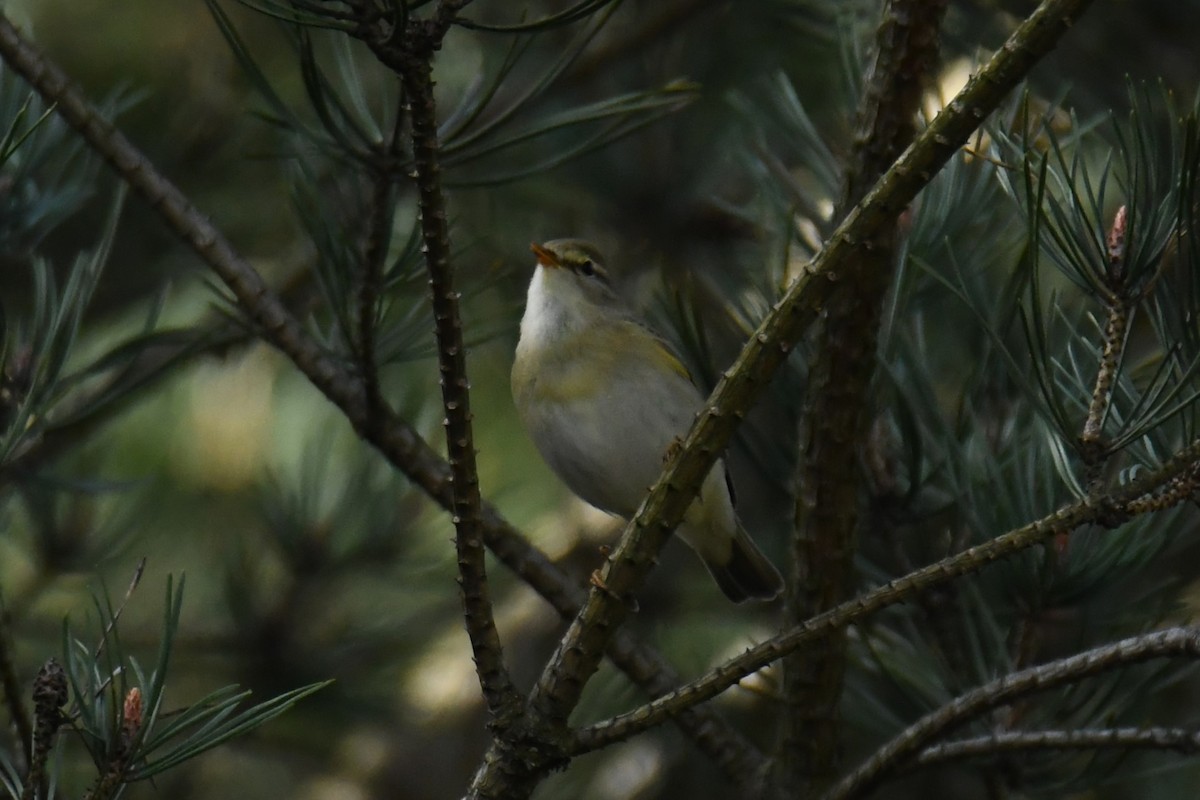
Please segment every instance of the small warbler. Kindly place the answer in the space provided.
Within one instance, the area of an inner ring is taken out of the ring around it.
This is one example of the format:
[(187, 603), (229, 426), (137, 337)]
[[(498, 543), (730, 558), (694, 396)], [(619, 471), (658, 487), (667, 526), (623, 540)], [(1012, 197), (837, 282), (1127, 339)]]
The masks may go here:
[[(671, 347), (638, 320), (613, 290), (601, 256), (593, 245), (579, 240), (564, 239), (530, 245), (538, 261), (529, 288), (512, 374), (512, 389), (518, 413), (544, 459), (575, 494), (598, 508), (629, 519), (662, 469), (669, 448), (686, 432), (705, 400)], [(783, 588), (779, 572), (759, 550), (737, 520), (723, 462), (716, 463), (678, 529), (681, 539), (697, 552), (724, 593), (734, 601), (775, 598)]]

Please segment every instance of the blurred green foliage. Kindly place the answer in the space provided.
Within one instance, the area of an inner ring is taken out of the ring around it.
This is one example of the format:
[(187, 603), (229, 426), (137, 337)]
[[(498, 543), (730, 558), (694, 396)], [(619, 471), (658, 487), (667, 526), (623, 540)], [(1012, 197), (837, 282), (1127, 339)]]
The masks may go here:
[[(276, 354), (240, 335), (210, 278), (137, 199), (120, 206), (114, 180), (54, 121), (0, 178), (7, 380), (29, 342), (13, 320), (34, 318), (46, 285), (68, 286), (76, 259), (108, 253), (62, 373), (76, 377), (52, 421), (63, 429), (47, 459), (5, 473), (0, 521), (0, 580), (22, 678), (59, 650), (62, 617), (85, 618), (98, 584), (124, 585), (143, 556), (148, 576), (121, 619), (125, 648), (148, 659), (160, 642), (158, 590), (169, 574), (188, 574), (165, 706), (196, 702), (221, 685), (240, 684), (265, 697), (329, 678), (337, 681), (264, 729), (129, 791), (131, 797), (435, 798), (460, 793), (486, 744), (482, 706), (459, 616), (450, 520), (361, 443), (340, 415)], [(517, 109), (489, 139), (446, 139), (455, 263), (463, 283), (482, 488), (507, 518), (583, 580), (617, 527), (569, 496), (538, 458), (512, 413), (507, 374), (530, 263), (527, 242), (577, 234), (602, 242), (620, 279), (710, 385), (828, 226), (877, 3), (782, 0), (743, 4), (626, 1), (601, 28), (593, 21), (517, 39), (484, 30), (453, 30), (435, 66), (441, 108), (467, 108), (496, 74), (504, 78), (482, 120)], [(349, 142), (386, 136), (396, 117), (396, 83), (365, 50), (329, 31), (297, 32), (230, 2), (219, 6), (245, 50), (240, 62), (203, 2), (10, 0), (5, 11), (28, 26), (34, 38), (221, 227), (272, 283), (291, 290), (330, 352), (348, 353), (352, 289), (344, 281), (360, 248), (367, 183), (329, 131), (330, 113)], [(862, 573), (879, 580), (1054, 509), (1072, 494), (1068, 482), (1048, 483), (1046, 466), (1064, 458), (1065, 435), (1017, 384), (1031, 355), (1015, 310), (1029, 299), (1012, 276), (1028, 254), (1021, 180), (984, 159), (961, 157), (928, 189), (913, 216), (883, 343), (878, 423), (895, 487), (875, 486)], [(1190, 510), (1131, 529), (1120, 541), (1087, 531), (1071, 538), (1069, 564), (1041, 554), (1014, 559), (917, 609), (893, 609), (859, 631), (845, 710), (850, 761), (929, 707), (1013, 664), (1006, 636), (1032, 618), (1049, 653), (1194, 612), (1195, 544), (1167, 536), (1195, 524)], [(1200, 83), (1190, 37), (1200, 23), (1200, 2), (1105, 3), (1030, 80), (1031, 102), (1040, 111), (1067, 97), (1077, 112), (1062, 132), (1087, 166), (1103, 160), (1103, 137), (1079, 140), (1106, 107), (1129, 105), (1124, 74), (1162, 78), (1186, 108)], [(632, 625), (690, 677), (774, 629), (770, 609), (729, 608), (688, 553), (671, 545)], [(441, 417), (423, 277), (401, 193), (389, 252), (381, 380), (388, 400), (432, 442), (439, 442)], [(781, 564), (791, 526), (796, 417), (804, 370), (801, 353), (750, 418), (730, 456), (745, 522)], [(539, 798), (726, 797), (719, 774), (672, 728), (576, 761), (541, 787)], [(987, 795), (970, 767), (908, 777), (887, 796), (1061, 796), (1091, 785), (1089, 797), (1181, 797), (1196, 768), (1148, 779), (1163, 760), (1129, 758), (1116, 768), (1081, 761), (993, 768), (1013, 790)], [(496, 566), (497, 622), (518, 682), (530, 683), (563, 626), (534, 594)], [(1149, 670), (1091, 688), (1074, 710), (1078, 719), (1117, 713), (1158, 719), (1196, 687)], [(1001, 38), (1030, 2), (953, 3), (944, 48), (947, 82)], [(1084, 376), (1096, 361), (1086, 303), (1051, 308), (1049, 347), (1079, 352)], [(130, 356), (189, 342), (152, 382), (120, 383), (82, 408), (67, 401), (134, 361)], [(589, 688), (577, 717), (586, 722), (630, 706), (640, 695), (608, 666)], [(769, 710), (753, 690), (734, 690), (716, 703), (767, 748)], [(562, 4), (536, 2), (525, 9), (478, 1), (473, 18), (498, 25), (536, 18)], [(994, 124), (992, 158), (1016, 165), (1021, 155), (1000, 134), (1015, 110)], [(9, 120), (27, 93), (5, 74), (0, 119)], [(81, 795), (83, 772), (67, 763), (66, 795)], [(1144, 463), (1163, 452), (1136, 431)], [(1112, 219), (1113, 199), (1094, 208), (1097, 225)], [(551, 77), (538, 97), (517, 107), (524, 91)], [(315, 101), (349, 97), (345, 112)]]

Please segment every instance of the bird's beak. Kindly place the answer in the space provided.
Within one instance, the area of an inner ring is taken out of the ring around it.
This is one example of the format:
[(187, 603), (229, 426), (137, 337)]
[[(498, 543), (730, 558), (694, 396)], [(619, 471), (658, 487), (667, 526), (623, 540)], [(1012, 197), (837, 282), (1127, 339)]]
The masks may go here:
[(549, 268), (556, 268), (561, 267), (561, 261), (557, 255), (540, 244), (535, 243), (531, 243), (530, 248), (535, 255), (539, 265)]

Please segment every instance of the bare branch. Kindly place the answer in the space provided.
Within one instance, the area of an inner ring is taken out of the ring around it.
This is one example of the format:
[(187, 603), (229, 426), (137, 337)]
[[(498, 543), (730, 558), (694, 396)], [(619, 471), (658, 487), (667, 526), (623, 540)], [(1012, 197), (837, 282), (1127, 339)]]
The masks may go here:
[(1089, 524), (1111, 525), (1128, 516), (1125, 509), (1173, 482), (1178, 476), (1195, 471), (1200, 455), (1200, 442), (1194, 443), (1153, 473), (1146, 474), (1104, 498), (1090, 498), (1062, 509), (1046, 517), (893, 580), (806, 621), (786, 633), (750, 648), (694, 681), (639, 708), (576, 732), (571, 753), (587, 752), (620, 741), (662, 723), (680, 711), (706, 701), (774, 661), (823, 636), (889, 606), (910, 600), (919, 594), (1059, 535)]
[(856, 770), (836, 785), (823, 800), (842, 800), (865, 795), (885, 776), (899, 768), (923, 749), (928, 742), (986, 711), (1032, 693), (1041, 691), (1135, 663), (1161, 657), (1200, 657), (1200, 627), (1179, 627), (1129, 638), (1073, 656), (1013, 673), (966, 693), (914, 723), (878, 750)]
[[(733, 786), (754, 786), (766, 772), (767, 760), (758, 748), (728, 723), (712, 704), (687, 708), (671, 720), (693, 739), (693, 742), (706, 758), (717, 766)], [(655, 651), (637, 643), (628, 633), (620, 632), (614, 639), (607, 652), (609, 659), (621, 669), (650, 697), (659, 696), (681, 683), (681, 675)], [(580, 591), (580, 602), (576, 607), (583, 604), (584, 596)]]
[(1140, 749), (1171, 751), (1184, 755), (1195, 755), (1200, 752), (1200, 731), (1180, 728), (1153, 727), (1149, 728), (1124, 727), (1120, 728), (1087, 728), (1067, 730), (1021, 731), (1006, 731), (984, 736), (946, 742), (924, 748), (915, 759), (915, 766), (928, 767), (965, 759), (1031, 751), (1059, 750)]
[(1158, 490), (1128, 503), (1125, 507), (1125, 512), (1132, 516), (1168, 509), (1195, 497), (1200, 488), (1200, 465), (1197, 465), (1177, 476)]
[(431, 66), (433, 51), (416, 50), (400, 75), (408, 102), (424, 256), (430, 280), (444, 412), (448, 459), (452, 473), (453, 515), (461, 597), (476, 670), (494, 726), (503, 729), (513, 724), (523, 713), (524, 698), (513, 683), (504, 662), (487, 575), (481, 511), (482, 499), (479, 485), (459, 299), (451, 264), (447, 214), (440, 179), (439, 148)]

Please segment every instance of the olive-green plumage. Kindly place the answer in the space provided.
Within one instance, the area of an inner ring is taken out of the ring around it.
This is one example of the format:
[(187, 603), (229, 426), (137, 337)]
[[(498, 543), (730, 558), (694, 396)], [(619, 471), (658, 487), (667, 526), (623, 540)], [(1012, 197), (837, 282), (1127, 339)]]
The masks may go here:
[[(626, 518), (630, 518), (661, 471), (669, 446), (687, 432), (704, 399), (670, 346), (634, 317), (611, 287), (601, 254), (587, 242), (565, 239), (532, 246), (538, 261), (530, 286), (512, 373), (512, 387), (517, 410), (542, 456), (573, 492), (594, 506)], [(698, 553), (726, 595), (735, 601), (775, 598), (783, 587), (780, 575), (744, 531), (735, 515), (723, 462), (717, 462), (677, 531), (682, 539)]]

